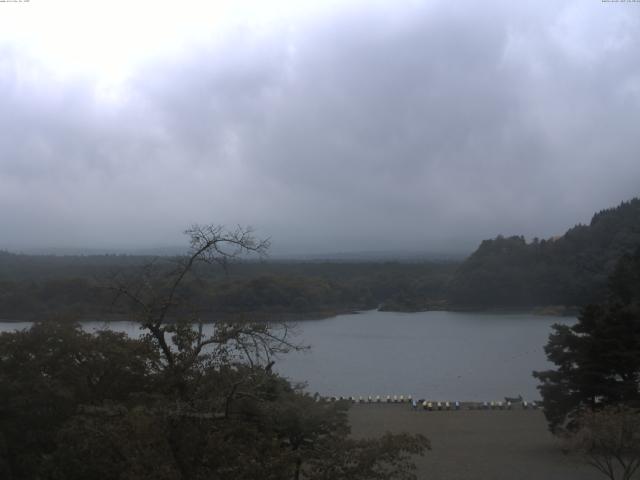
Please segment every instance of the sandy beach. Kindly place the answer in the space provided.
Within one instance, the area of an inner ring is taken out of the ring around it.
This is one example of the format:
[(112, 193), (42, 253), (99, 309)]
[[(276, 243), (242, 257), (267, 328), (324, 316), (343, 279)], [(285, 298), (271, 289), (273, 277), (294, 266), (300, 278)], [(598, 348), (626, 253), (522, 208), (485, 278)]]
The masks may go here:
[(470, 410), (429, 412), (420, 410), (414, 411), (406, 404), (355, 404), (350, 411), (353, 436), (362, 437), (378, 436), (386, 432), (398, 433), (402, 432), (419, 433), (429, 437), (433, 449), (417, 460), (418, 478), (426, 480), (594, 480), (605, 478), (591, 467), (582, 463), (578, 457), (563, 454), (558, 441), (548, 432), (543, 413), (539, 410)]

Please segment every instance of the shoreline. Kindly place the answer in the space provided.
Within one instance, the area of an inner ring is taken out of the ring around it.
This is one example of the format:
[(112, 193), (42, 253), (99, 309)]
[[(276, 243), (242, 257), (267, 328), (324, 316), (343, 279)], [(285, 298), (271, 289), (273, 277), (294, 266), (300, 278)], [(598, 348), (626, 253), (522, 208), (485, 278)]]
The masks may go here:
[[(362, 310), (350, 309), (325, 310), (299, 313), (293, 312), (230, 312), (208, 313), (203, 316), (202, 324), (211, 324), (217, 321), (249, 318), (253, 321), (278, 323), (289, 322), (303, 322), (323, 320), (343, 315), (355, 315), (370, 312), (397, 313), (409, 314), (433, 312), (465, 313), (491, 315), (526, 315), (544, 317), (556, 316), (561, 317), (577, 317), (579, 311), (569, 307), (561, 312), (550, 307), (540, 307), (525, 309), (495, 308), (486, 309), (476, 308), (459, 308), (452, 307), (410, 311), (400, 310), (390, 310), (375, 308)], [(69, 314), (69, 318), (50, 316), (41, 319), (30, 316), (22, 318), (0, 318), (0, 323), (33, 323), (39, 320), (48, 321), (61, 318), (65, 321), (82, 323), (91, 322), (136, 322), (124, 314), (102, 314), (88, 315), (84, 314), (80, 316)], [(167, 323), (172, 323), (170, 319)]]
[[(400, 395), (381, 395), (379, 396), (371, 396), (372, 400), (367, 397), (350, 397), (318, 396), (316, 400), (324, 403), (339, 402), (347, 402), (354, 406), (393, 406), (409, 408), (413, 411), (446, 412), (462, 411), (519, 410), (543, 410), (541, 399), (528, 399), (522, 398), (512, 402), (508, 401), (506, 396), (488, 400), (449, 400), (426, 398), (416, 398)], [(412, 400), (416, 400), (417, 404), (415, 410), (412, 406)]]

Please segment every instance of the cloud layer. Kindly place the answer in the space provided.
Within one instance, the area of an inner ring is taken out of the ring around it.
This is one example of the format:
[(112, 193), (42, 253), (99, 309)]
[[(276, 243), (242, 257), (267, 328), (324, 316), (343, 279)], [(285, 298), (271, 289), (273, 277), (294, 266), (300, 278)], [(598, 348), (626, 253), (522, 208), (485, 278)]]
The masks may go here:
[(123, 81), (111, 86), (90, 75), (61, 76), (14, 38), (0, 41), (0, 223), (0, 247), (69, 246), (126, 247), (182, 244), (180, 232), (191, 223), (250, 224), (273, 239), (275, 251), (316, 252), (405, 249), (442, 252), (470, 249), (481, 239), (502, 233), (547, 236), (559, 233), (598, 210), (640, 194), (640, 56), (640, 8), (635, 4), (588, 2), (431, 2), (359, 2), (275, 21), (266, 26), (236, 25), (214, 42), (198, 40), (176, 53), (141, 63)]

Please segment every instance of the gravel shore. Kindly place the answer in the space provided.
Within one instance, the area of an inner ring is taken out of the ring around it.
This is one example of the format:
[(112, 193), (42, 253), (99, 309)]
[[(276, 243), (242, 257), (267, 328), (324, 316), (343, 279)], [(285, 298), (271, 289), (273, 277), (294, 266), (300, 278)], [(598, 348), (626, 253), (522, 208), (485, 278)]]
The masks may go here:
[(433, 480), (603, 480), (603, 476), (593, 468), (581, 462), (580, 458), (562, 453), (559, 442), (548, 432), (543, 413), (539, 410), (471, 410), (426, 412), (422, 410), (414, 411), (406, 404), (356, 404), (349, 410), (353, 436), (368, 437), (378, 436), (386, 432), (398, 433), (402, 432), (420, 433), (429, 438), (433, 449), (417, 460), (418, 479)]

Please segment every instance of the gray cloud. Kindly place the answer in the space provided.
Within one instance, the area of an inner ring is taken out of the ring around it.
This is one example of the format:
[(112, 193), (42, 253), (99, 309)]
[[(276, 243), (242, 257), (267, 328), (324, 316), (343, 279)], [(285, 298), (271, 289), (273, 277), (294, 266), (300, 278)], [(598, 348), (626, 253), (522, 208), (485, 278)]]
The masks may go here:
[(441, 251), (472, 248), (480, 239), (501, 233), (547, 236), (559, 233), (597, 211), (640, 193), (640, 138), (636, 133), (640, 109), (640, 12), (631, 5), (594, 2), (490, 2), (364, 3), (261, 30), (238, 28), (217, 44), (194, 44), (188, 54), (142, 65), (111, 101), (100, 96), (92, 79), (56, 80), (38, 60), (22, 53), (19, 44), (0, 47), (0, 221), (4, 226), (0, 244), (34, 246), (87, 245), (112, 246), (181, 244), (180, 231), (193, 222), (252, 224), (281, 250), (324, 251), (403, 249)]

